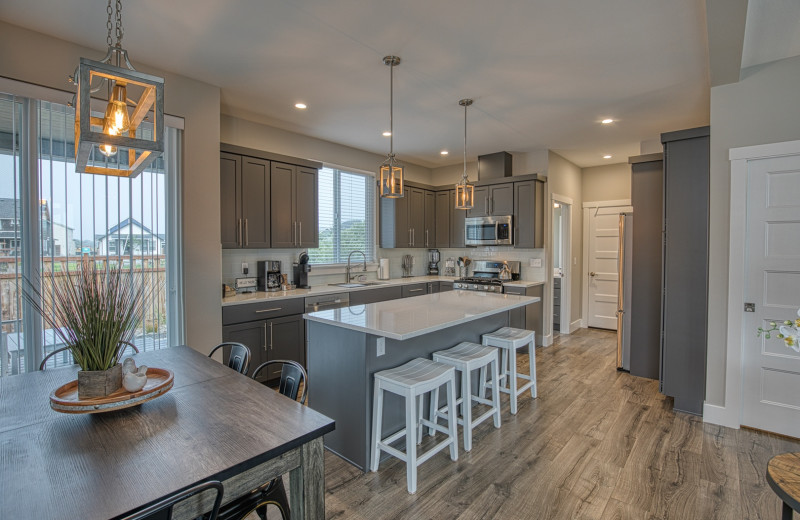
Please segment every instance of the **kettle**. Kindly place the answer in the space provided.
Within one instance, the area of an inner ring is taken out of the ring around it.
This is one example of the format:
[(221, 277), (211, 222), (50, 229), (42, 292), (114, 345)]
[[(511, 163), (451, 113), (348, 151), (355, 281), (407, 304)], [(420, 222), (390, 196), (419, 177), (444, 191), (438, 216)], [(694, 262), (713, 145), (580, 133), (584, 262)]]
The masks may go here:
[(512, 279), (512, 274), (508, 265), (508, 264), (504, 263), (499, 274), (499, 279), (505, 281), (513, 280)]

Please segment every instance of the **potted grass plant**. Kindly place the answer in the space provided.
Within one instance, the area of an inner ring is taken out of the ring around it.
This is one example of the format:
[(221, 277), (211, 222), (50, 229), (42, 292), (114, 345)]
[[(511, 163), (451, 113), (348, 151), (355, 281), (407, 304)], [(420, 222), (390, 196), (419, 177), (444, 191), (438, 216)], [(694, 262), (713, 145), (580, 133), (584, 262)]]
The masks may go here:
[(98, 268), (96, 261), (85, 261), (78, 273), (53, 277), (41, 289), (28, 281), (23, 294), (41, 316), (46, 325), (51, 328), (69, 350), (80, 369), (78, 373), (78, 395), (81, 400), (107, 396), (120, 388), (122, 384), (122, 375), (120, 359), (124, 350), (120, 342), (130, 342), (143, 311), (145, 297), (141, 274), (123, 271), (118, 267)]

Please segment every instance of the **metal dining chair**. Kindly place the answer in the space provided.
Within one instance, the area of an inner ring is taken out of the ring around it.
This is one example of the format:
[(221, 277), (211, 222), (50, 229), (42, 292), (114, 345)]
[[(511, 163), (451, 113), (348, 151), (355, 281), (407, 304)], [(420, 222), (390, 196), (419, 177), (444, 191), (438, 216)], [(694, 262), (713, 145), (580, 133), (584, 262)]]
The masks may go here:
[(241, 374), (246, 375), (248, 370), (251, 357), (251, 353), (248, 347), (240, 343), (232, 342), (224, 342), (214, 347), (208, 355), (208, 357), (212, 357), (217, 350), (221, 348), (230, 347), (227, 365), (231, 369), (235, 370)]
[[(251, 513), (255, 511), (262, 520), (267, 520), (267, 505), (274, 505), (280, 510), (282, 520), (291, 520), (291, 514), (288, 500), (282, 477), (278, 476), (262, 486), (254, 490), (249, 494), (226, 505), (225, 509), (220, 514), (220, 519), (229, 520), (240, 520), (245, 518)], [(268, 367), (278, 365), (282, 366), (278, 390), (281, 394), (295, 401), (299, 400), (301, 404), (305, 404), (308, 392), (307, 373), (300, 363), (290, 360), (272, 360), (261, 364), (254, 371), (251, 377), (256, 381), (260, 372)]]
[[(63, 347), (53, 351), (49, 353), (45, 356), (40, 364), (39, 369), (40, 371), (45, 370), (47, 361), (52, 357), (59, 353), (69, 350), (69, 347)], [(120, 349), (123, 351), (128, 348), (132, 349), (136, 355), (140, 352), (134, 344), (127, 341), (120, 341), (119, 344)]]
[(202, 516), (203, 520), (217, 520), (223, 496), (223, 485), (218, 481), (208, 481), (188, 488), (152, 505), (138, 511), (128, 516), (122, 518), (122, 520), (152, 520), (161, 519), (168, 520), (172, 518), (172, 508), (179, 503), (191, 497), (212, 489), (216, 491), (213, 508), (209, 514)]

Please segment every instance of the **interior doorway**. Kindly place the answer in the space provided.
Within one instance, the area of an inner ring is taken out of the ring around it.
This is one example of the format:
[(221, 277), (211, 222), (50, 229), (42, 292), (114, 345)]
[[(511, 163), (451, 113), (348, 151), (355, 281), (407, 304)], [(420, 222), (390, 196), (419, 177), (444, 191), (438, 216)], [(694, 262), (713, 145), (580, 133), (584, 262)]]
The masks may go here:
[(550, 274), (552, 293), (552, 317), (551, 330), (555, 333), (569, 334), (571, 321), (571, 285), (570, 281), (573, 271), (571, 259), (572, 225), (572, 199), (558, 194), (551, 194), (552, 250), (552, 270)]

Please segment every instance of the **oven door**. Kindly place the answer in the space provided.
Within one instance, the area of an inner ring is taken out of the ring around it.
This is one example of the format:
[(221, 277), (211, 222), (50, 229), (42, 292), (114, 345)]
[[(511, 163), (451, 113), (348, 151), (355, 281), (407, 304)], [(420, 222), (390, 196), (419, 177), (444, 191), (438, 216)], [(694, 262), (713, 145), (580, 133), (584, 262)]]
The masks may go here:
[(502, 216), (500, 217), (471, 217), (465, 219), (465, 244), (469, 246), (494, 245), (513, 245), (511, 226), (511, 216)]

